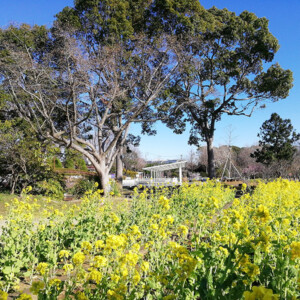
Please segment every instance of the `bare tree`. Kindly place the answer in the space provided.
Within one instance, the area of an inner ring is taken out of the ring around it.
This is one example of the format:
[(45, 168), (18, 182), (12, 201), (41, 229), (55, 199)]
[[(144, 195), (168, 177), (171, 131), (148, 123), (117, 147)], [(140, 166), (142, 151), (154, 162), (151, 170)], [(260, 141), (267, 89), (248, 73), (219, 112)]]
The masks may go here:
[(124, 162), (124, 167), (129, 170), (138, 171), (142, 171), (142, 169), (146, 166), (146, 162), (145, 161), (142, 157), (141, 153), (139, 149), (135, 147), (128, 147), (124, 152), (123, 160)]
[(250, 156), (250, 155), (258, 146), (253, 145), (255, 146), (246, 147), (242, 147), (238, 153), (236, 162), (243, 175), (247, 178), (253, 178), (261, 176), (266, 172), (265, 167), (261, 164), (256, 162), (255, 159)]
[(291, 176), (294, 178), (299, 180), (300, 178), (300, 146), (297, 147), (297, 152), (295, 154), (294, 159), (289, 171)]
[[(109, 178), (109, 172), (119, 151), (123, 146), (128, 135), (130, 124), (134, 122), (142, 122), (144, 131), (150, 131), (149, 125), (159, 118), (160, 112), (160, 104), (157, 99), (177, 67), (178, 62), (176, 48), (172, 40), (165, 36), (155, 40), (150, 40), (143, 36), (137, 38), (129, 45), (119, 43), (112, 46), (98, 45), (94, 48), (83, 38), (74, 37), (73, 33), (57, 29), (49, 39), (47, 46), (37, 53), (26, 41), (26, 37), (20, 35), (19, 29), (14, 28), (13, 35), (15, 39), (3, 39), (3, 47), (8, 55), (0, 59), (0, 71), (2, 87), (11, 97), (11, 104), (21, 117), (28, 121), (32, 127), (39, 135), (76, 150), (85, 156), (94, 166), (99, 175), (102, 189), (107, 193)], [(15, 40), (19, 41), (17, 46)]]

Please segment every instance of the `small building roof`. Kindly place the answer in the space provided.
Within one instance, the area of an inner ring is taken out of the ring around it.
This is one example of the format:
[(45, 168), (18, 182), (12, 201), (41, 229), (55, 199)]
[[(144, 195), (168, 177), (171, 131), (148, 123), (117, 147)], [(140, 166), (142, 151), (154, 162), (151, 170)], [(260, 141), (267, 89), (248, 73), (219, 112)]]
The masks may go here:
[(167, 164), (154, 166), (143, 168), (143, 170), (150, 171), (165, 171), (179, 168), (180, 167), (185, 167), (187, 161), (178, 161), (178, 162)]

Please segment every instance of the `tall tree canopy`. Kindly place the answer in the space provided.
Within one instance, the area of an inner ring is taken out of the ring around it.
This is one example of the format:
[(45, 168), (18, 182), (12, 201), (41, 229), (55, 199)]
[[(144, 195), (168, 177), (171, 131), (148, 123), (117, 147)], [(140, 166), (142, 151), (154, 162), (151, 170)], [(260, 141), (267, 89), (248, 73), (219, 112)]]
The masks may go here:
[(178, 64), (177, 49), (172, 39), (164, 35), (154, 40), (144, 36), (136, 37), (129, 48), (121, 41), (112, 45), (99, 44), (93, 48), (85, 36), (78, 37), (71, 28), (67, 31), (56, 27), (49, 36), (45, 47), (40, 51), (36, 44), (30, 45), (28, 39), (36, 35), (32, 31), (37, 28), (12, 28), (1, 32), (3, 51), (0, 60), (0, 70), (2, 82), (2, 89), (10, 96), (12, 109), (18, 111), (19, 115), (30, 123), (33, 129), (40, 135), (78, 151), (89, 159), (96, 169), (100, 177), (103, 189), (107, 188), (108, 182), (108, 175), (118, 151), (118, 145), (123, 145), (128, 135), (129, 127), (132, 122), (142, 122), (144, 131), (149, 131), (146, 121), (151, 123), (153, 118), (159, 115), (159, 95), (174, 72)]
[(213, 20), (210, 15), (200, 4), (198, 0), (104, 0), (106, 1), (94, 0), (90, 1), (84, 0), (74, 0), (74, 7), (67, 7), (57, 14), (57, 21), (60, 26), (70, 25), (77, 29), (77, 34), (85, 35), (91, 44), (106, 43), (113, 43), (119, 40), (130, 41), (138, 34), (145, 33), (149, 36), (157, 36), (163, 33), (182, 36), (193, 31), (198, 31), (211, 26)]
[(184, 131), (186, 122), (192, 123), (189, 143), (197, 145), (201, 139), (206, 142), (208, 155), (208, 171), (210, 178), (215, 177), (213, 142), (216, 122), (220, 121), (223, 114), (232, 115), (242, 115), (251, 116), (256, 107), (263, 107), (266, 100), (277, 101), (288, 96), (293, 80), (291, 71), (282, 69), (277, 63), (266, 69), (264, 63), (271, 63), (279, 47), (277, 39), (269, 31), (267, 18), (257, 18), (253, 13), (245, 11), (238, 16), (226, 9), (220, 10), (214, 7), (207, 11), (213, 16), (214, 27), (201, 32), (193, 31), (184, 42), (184, 61), (176, 73), (177, 77), (170, 87), (169, 92), (164, 96), (175, 104), (171, 107), (167, 124), (178, 133)]
[[(290, 119), (282, 119), (277, 113), (273, 113), (270, 118), (263, 123), (260, 129), (258, 136), (260, 138), (259, 143), (260, 149), (256, 149), (254, 153), (251, 154), (252, 157), (256, 158), (256, 161), (268, 166), (274, 163), (278, 164), (283, 161), (291, 163), (295, 154), (297, 150), (293, 144), (300, 139), (300, 135), (295, 132), (291, 123)], [(279, 164), (278, 167), (279, 170)]]
[[(208, 23), (204, 17), (206, 11), (198, 1), (190, 0), (181, 0), (177, 1), (171, 0), (107, 0), (103, 1), (97, 0), (90, 1), (82, 0), (76, 0), (73, 7), (67, 7), (60, 12), (57, 16), (56, 26), (65, 27), (71, 26), (76, 29), (74, 33), (78, 37), (84, 38), (90, 47), (90, 51), (94, 51), (100, 45), (115, 45), (122, 41), (122, 46), (131, 50), (135, 43), (135, 39), (142, 35), (146, 35), (148, 39), (152, 40), (166, 34), (177, 38), (182, 37), (190, 31), (202, 28)], [(117, 148), (120, 149), (119, 153), (116, 158), (117, 166), (117, 174), (116, 178), (120, 181), (122, 177), (122, 148), (124, 147), (122, 140), (119, 140)], [(144, 117), (143, 128), (143, 133), (147, 132), (149, 134), (155, 133), (151, 128), (151, 123)], [(158, 116), (152, 116), (151, 120), (159, 119)], [(164, 109), (167, 110), (170, 105), (165, 105)]]

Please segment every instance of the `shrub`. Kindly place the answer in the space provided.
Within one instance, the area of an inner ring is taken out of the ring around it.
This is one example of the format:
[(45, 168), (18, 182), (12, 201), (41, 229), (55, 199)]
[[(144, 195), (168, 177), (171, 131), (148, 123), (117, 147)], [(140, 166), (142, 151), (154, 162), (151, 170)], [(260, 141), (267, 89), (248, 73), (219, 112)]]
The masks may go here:
[(78, 181), (75, 186), (70, 189), (69, 192), (74, 195), (79, 197), (83, 196), (86, 192), (90, 191), (94, 192), (97, 189), (95, 184), (96, 182), (95, 180), (91, 179), (82, 179)]
[(35, 192), (57, 199), (63, 199), (64, 191), (64, 189), (60, 181), (55, 179), (49, 178), (51, 179), (41, 181), (37, 183), (37, 189), (35, 189)]

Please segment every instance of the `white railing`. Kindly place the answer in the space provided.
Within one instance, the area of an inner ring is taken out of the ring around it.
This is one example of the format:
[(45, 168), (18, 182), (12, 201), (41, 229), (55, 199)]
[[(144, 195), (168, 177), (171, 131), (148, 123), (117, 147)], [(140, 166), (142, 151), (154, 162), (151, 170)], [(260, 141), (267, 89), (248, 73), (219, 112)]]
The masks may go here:
[(177, 178), (144, 178), (142, 179), (124, 179), (123, 182), (123, 186), (126, 187), (131, 187), (140, 185), (147, 186), (168, 185), (167, 186), (177, 185), (180, 184)]

